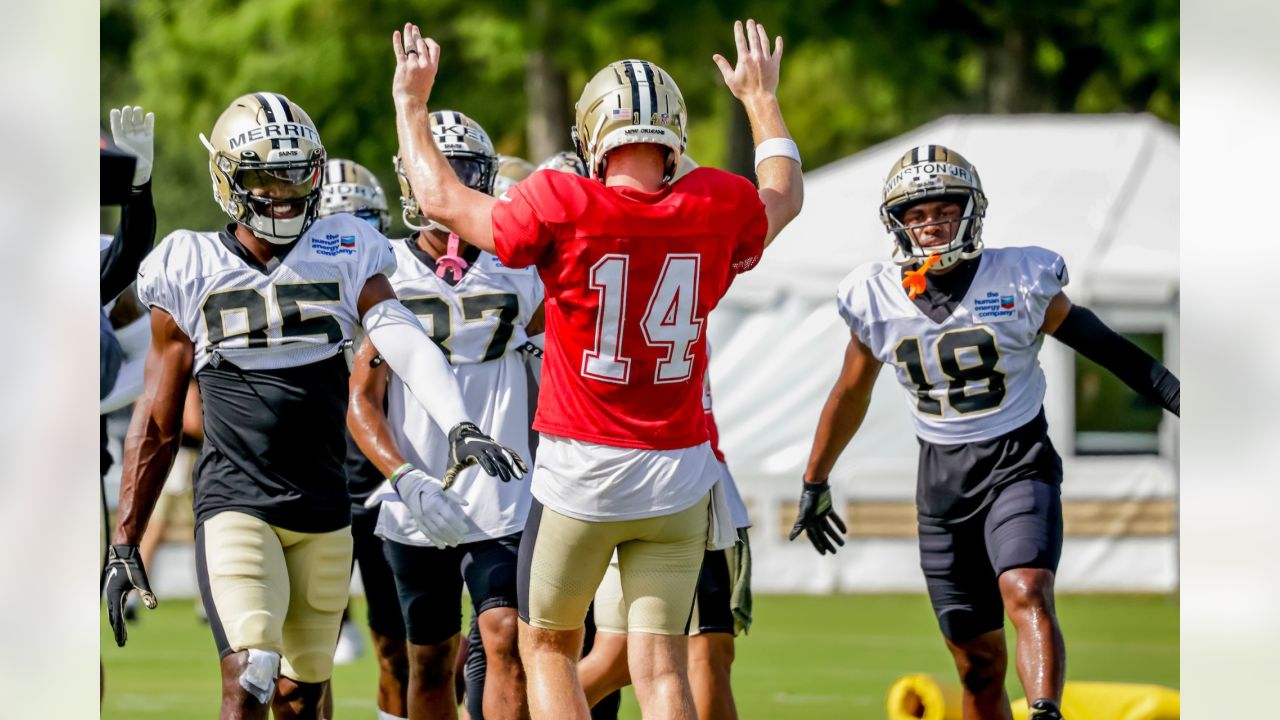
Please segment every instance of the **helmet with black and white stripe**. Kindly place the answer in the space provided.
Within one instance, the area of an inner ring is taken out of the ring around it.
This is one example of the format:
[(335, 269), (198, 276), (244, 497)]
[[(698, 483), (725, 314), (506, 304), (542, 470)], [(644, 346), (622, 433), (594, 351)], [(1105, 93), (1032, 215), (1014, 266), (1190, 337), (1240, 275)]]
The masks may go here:
[[(920, 145), (909, 150), (894, 164), (883, 185), (880, 215), (883, 223), (895, 241), (893, 259), (898, 265), (917, 265), (932, 255), (939, 256), (932, 269), (943, 270), (959, 261), (977, 257), (983, 250), (981, 234), (988, 202), (976, 168), (959, 153), (941, 145)], [(920, 224), (908, 224), (905, 220), (905, 212), (916, 204), (928, 201), (951, 201), (960, 207), (957, 216)], [(948, 244), (940, 246), (922, 247), (913, 234), (926, 226), (951, 222), (956, 228)]]
[[(497, 175), (498, 155), (485, 129), (477, 122), (463, 113), (450, 110), (431, 112), (430, 119), (432, 137), (438, 148), (448, 161), (460, 181), (471, 189), (492, 195)], [(447, 229), (423, 215), (415, 198), (398, 152), (393, 161), (401, 192), (402, 217), (406, 225), (414, 230), (435, 229)]]
[(338, 213), (350, 213), (370, 223), (384, 235), (390, 230), (390, 219), (385, 193), (378, 179), (365, 167), (351, 160), (335, 158), (328, 160), (318, 216), (323, 217)]
[(571, 132), (575, 148), (586, 165), (589, 178), (603, 179), (608, 153), (621, 145), (633, 143), (654, 143), (668, 148), (665, 179), (673, 178), (687, 143), (687, 116), (685, 104), (679, 89), (669, 74), (655, 64), (644, 60), (624, 60), (612, 63), (601, 70), (588, 82), (575, 106), (577, 120)]
[(324, 173), (326, 153), (315, 125), (303, 109), (279, 93), (257, 92), (239, 96), (221, 114), (208, 137), (201, 133), (200, 139), (210, 153), (209, 168), (215, 200), (227, 215), (260, 237), (276, 244), (288, 244), (297, 239), (316, 217)]

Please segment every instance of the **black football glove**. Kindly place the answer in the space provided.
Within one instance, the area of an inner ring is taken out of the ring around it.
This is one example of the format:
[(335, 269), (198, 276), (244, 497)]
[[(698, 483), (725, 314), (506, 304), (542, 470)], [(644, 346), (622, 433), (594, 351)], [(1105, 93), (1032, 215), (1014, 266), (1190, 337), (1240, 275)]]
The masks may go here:
[(847, 530), (845, 524), (834, 512), (828, 483), (804, 483), (799, 503), (799, 513), (788, 539), (794, 541), (802, 531), (806, 533), (813, 546), (820, 554), (835, 553), (837, 548), (831, 543), (841, 546), (845, 544), (842, 536)]
[(108, 617), (118, 646), (124, 647), (127, 640), (127, 634), (124, 616), (125, 603), (130, 592), (135, 588), (139, 590), (142, 601), (151, 610), (157, 606), (156, 596), (152, 593), (141, 559), (138, 545), (114, 544), (108, 547), (108, 558), (103, 577), (103, 589), (108, 605)]
[(480, 431), (477, 426), (469, 422), (462, 422), (453, 427), (449, 433), (450, 451), (450, 464), (444, 482), (446, 488), (451, 485), (458, 472), (471, 465), (479, 464), (485, 472), (500, 479), (504, 482), (523, 477), (527, 471), (527, 467), (523, 460), (513, 451), (498, 443)]

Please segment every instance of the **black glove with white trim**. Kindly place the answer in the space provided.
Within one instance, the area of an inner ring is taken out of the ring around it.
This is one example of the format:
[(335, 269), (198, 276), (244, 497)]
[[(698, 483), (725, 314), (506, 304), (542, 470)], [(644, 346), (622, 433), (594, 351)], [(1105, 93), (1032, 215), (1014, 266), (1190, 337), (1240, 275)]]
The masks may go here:
[(152, 592), (140, 556), (140, 551), (138, 545), (122, 544), (114, 544), (108, 547), (108, 558), (103, 577), (103, 589), (108, 605), (108, 617), (118, 646), (123, 647), (127, 640), (127, 634), (124, 616), (125, 603), (130, 592), (134, 589), (138, 589), (142, 600), (148, 609), (154, 609), (157, 605), (156, 597)]
[(820, 554), (836, 553), (836, 545), (844, 546), (843, 534), (847, 532), (846, 524), (834, 513), (828, 482), (824, 480), (820, 483), (804, 483), (799, 505), (799, 513), (788, 539), (793, 542), (803, 530), (813, 545)]
[(444, 481), (445, 488), (449, 487), (458, 473), (470, 465), (479, 464), (485, 472), (505, 482), (523, 477), (527, 471), (527, 466), (518, 454), (487, 436), (474, 424), (468, 422), (462, 422), (453, 427), (449, 432), (450, 454), (450, 466), (447, 471)]

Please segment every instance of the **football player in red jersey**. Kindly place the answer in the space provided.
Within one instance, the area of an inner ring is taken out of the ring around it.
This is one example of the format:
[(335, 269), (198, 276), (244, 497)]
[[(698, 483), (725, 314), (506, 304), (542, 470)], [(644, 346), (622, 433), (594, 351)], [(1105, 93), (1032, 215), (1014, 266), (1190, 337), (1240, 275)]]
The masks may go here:
[(801, 209), (802, 193), (799, 153), (789, 137), (776, 96), (783, 41), (771, 42), (762, 25), (736, 22), (737, 65), (714, 56), (727, 84), (746, 109), (756, 141), (758, 188), (743, 177), (702, 167), (672, 182), (687, 140), (684, 102), (671, 76), (652, 63), (637, 59), (611, 63), (591, 79), (578, 102), (573, 137), (590, 176), (538, 171), (512, 189), (503, 202), (462, 186), (430, 138), (427, 104), (439, 65), (440, 47), (410, 23), (392, 39), (397, 62), (393, 88), (399, 138), (407, 174), (423, 211), (512, 267), (536, 266), (546, 288), (547, 341), (535, 428), (542, 433), (532, 485), (533, 503), (521, 545), (518, 584), (521, 653), (527, 673), (532, 716), (585, 719), (590, 715), (575, 671), (587, 607), (616, 547), (627, 606), (629, 668), (643, 714), (650, 717), (695, 718), (686, 669), (688, 646), (685, 632), (705, 547), (727, 548), (736, 540), (716, 458), (710, 449), (702, 406), (706, 319), (737, 274), (755, 267), (765, 247)]

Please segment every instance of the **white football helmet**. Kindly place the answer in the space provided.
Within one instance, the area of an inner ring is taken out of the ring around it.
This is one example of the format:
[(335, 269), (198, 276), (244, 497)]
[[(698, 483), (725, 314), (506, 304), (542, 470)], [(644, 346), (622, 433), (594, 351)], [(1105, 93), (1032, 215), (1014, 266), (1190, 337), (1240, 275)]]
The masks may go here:
[(257, 92), (237, 97), (217, 120), (209, 137), (201, 134), (200, 139), (210, 153), (209, 168), (215, 201), (236, 223), (246, 226), (256, 235), (275, 244), (292, 244), (305, 230), (317, 215), (326, 154), (315, 125), (303, 109), (279, 93)]
[[(470, 188), (486, 194), (493, 194), (497, 174), (498, 156), (491, 140), (479, 123), (462, 113), (448, 109), (431, 113), (430, 118), (432, 137), (439, 149), (446, 158), (460, 181)], [(401, 190), (402, 218), (407, 226), (415, 230), (449, 230), (423, 214), (419, 208), (398, 153), (392, 159)]]
[[(880, 214), (883, 223), (894, 239), (893, 261), (900, 265), (918, 265), (931, 255), (940, 256), (930, 271), (943, 270), (959, 261), (977, 257), (983, 250), (981, 231), (988, 203), (975, 167), (960, 154), (941, 145), (921, 145), (906, 152), (893, 166), (883, 186)], [(911, 226), (905, 225), (902, 218), (905, 211), (913, 205), (926, 200), (952, 200), (963, 208), (958, 221), (943, 220)], [(959, 226), (950, 243), (944, 246), (924, 248), (917, 243), (912, 231), (939, 222), (958, 222)]]
[(388, 206), (383, 188), (377, 178), (365, 167), (351, 160), (343, 159), (330, 159), (327, 164), (325, 179), (321, 192), (319, 216), (324, 217), (338, 213), (349, 213), (370, 223), (385, 235), (390, 229)]

